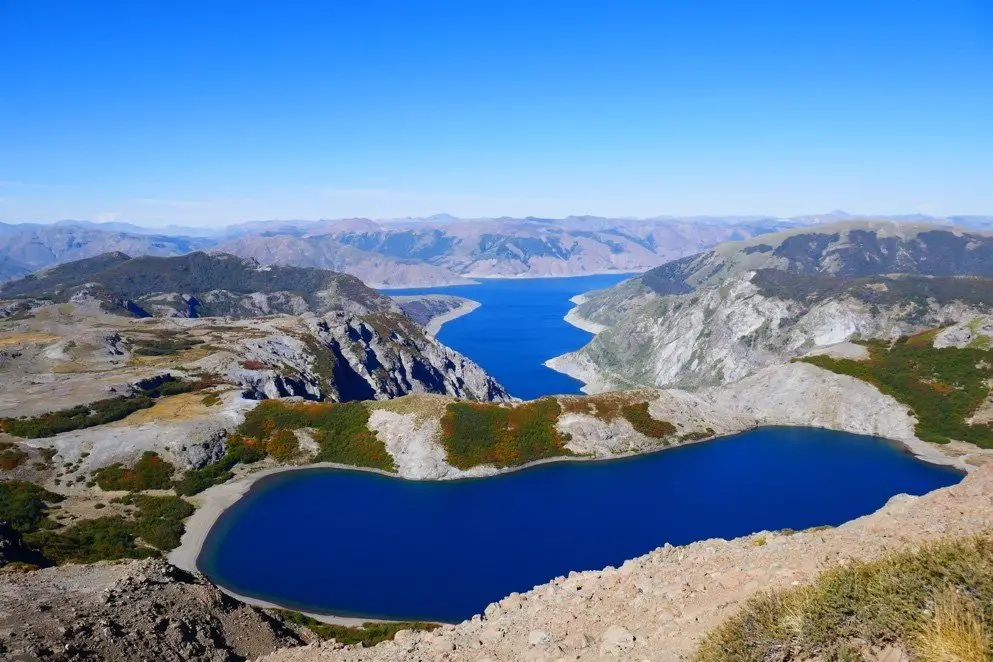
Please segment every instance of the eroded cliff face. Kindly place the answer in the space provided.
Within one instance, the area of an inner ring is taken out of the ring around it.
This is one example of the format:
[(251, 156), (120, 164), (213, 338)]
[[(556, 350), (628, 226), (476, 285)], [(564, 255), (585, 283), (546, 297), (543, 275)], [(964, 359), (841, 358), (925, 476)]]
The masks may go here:
[(438, 342), (420, 326), (399, 315), (389, 313), (361, 317), (338, 314), (304, 315), (298, 318), (265, 320), (251, 324), (251, 328), (264, 333), (242, 339), (237, 357), (229, 353), (199, 361), (199, 367), (215, 372), (223, 372), (229, 380), (244, 387), (246, 396), (255, 399), (297, 396), (310, 400), (347, 401), (391, 398), (410, 393), (434, 393), (475, 400), (510, 400), (503, 387), (472, 361)]
[[(812, 300), (776, 295), (753, 282), (757, 272), (748, 272), (717, 287), (702, 288), (687, 294), (654, 297), (628, 311), (581, 350), (552, 360), (548, 365), (587, 383), (589, 392), (636, 386), (674, 387), (694, 389), (731, 383), (769, 366), (854, 338), (893, 338), (978, 315), (981, 311), (963, 300), (889, 300), (855, 296), (849, 292)], [(864, 286), (883, 295), (890, 285), (875, 281)]]

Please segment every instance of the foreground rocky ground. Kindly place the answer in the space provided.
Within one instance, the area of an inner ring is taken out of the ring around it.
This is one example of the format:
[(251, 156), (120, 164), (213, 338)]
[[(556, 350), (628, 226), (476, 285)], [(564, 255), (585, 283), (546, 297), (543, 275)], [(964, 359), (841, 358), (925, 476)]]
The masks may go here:
[(168, 662), (184, 660), (222, 661), (252, 659), (278, 649), (303, 643), (296, 632), (276, 618), (224, 595), (215, 587), (160, 560), (151, 560), (51, 568), (32, 572), (0, 574), (0, 659), (15, 662), (41, 660), (97, 660), (109, 662), (144, 660)]
[[(665, 662), (690, 660), (702, 635), (731, 615), (744, 600), (762, 590), (787, 587), (812, 580), (819, 572), (858, 559), (872, 559), (892, 551), (907, 549), (928, 540), (979, 533), (993, 527), (993, 466), (972, 471), (961, 484), (919, 497), (897, 496), (878, 512), (833, 529), (791, 533), (761, 533), (731, 541), (706, 540), (683, 547), (665, 547), (623, 564), (620, 568), (571, 574), (522, 594), (512, 594), (472, 620), (426, 633), (400, 632), (395, 640), (368, 649), (344, 648), (332, 642), (279, 651), (263, 659), (267, 662), (373, 662), (397, 660), (449, 662), (642, 660)], [(880, 651), (876, 659), (901, 660), (901, 650)]]

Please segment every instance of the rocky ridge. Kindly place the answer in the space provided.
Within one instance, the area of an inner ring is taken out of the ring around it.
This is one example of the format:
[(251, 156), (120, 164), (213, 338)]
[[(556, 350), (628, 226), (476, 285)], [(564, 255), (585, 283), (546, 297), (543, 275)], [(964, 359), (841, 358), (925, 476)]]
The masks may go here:
[(696, 389), (733, 382), (764, 368), (856, 337), (893, 339), (929, 328), (978, 318), (993, 309), (993, 237), (931, 226), (854, 222), (847, 224), (773, 234), (743, 242), (725, 244), (712, 251), (670, 263), (614, 287), (587, 295), (567, 319), (599, 332), (594, 339), (580, 350), (550, 360), (546, 365), (586, 382), (586, 392), (645, 386)]
[[(137, 383), (170, 379), (202, 384), (205, 390), (166, 397), (122, 420), (33, 440), (18, 440), (0, 432), (4, 444), (18, 444), (26, 451), (53, 448), (60, 463), (75, 463), (77, 476), (114, 462), (132, 462), (145, 451), (156, 451), (181, 468), (196, 468), (218, 459), (225, 451), (225, 439), (259, 399), (293, 397), (314, 401), (382, 400), (410, 393), (434, 393), (473, 400), (510, 400), (505, 390), (474, 362), (438, 342), (431, 333), (403, 314), (400, 303), (365, 286), (353, 277), (311, 269), (267, 267), (238, 258), (197, 254), (176, 258), (131, 258), (122, 254), (109, 254), (56, 267), (3, 287), (0, 296), (8, 296), (0, 328), (0, 417), (38, 416), (61, 409), (135, 395)], [(464, 299), (432, 296), (425, 301), (409, 296), (402, 301), (430, 325), (467, 307)], [(32, 460), (14, 469), (15, 475), (33, 481)], [(82, 490), (74, 481), (68, 489)]]
[[(888, 438), (902, 443), (921, 458), (970, 470), (973, 461), (984, 462), (986, 453), (977, 447), (947, 448), (925, 443), (915, 435), (916, 420), (907, 407), (865, 382), (806, 363), (788, 363), (767, 368), (732, 384), (693, 392), (677, 389), (618, 391), (599, 396), (626, 403), (647, 402), (648, 412), (654, 419), (671, 423), (677, 432), (662, 439), (645, 436), (622, 417), (607, 419), (593, 413), (580, 413), (571, 404), (585, 402), (582, 397), (558, 396), (564, 408), (554, 425), (570, 439), (565, 447), (581, 458), (601, 459), (658, 450), (749, 430), (761, 426), (810, 426)], [(398, 472), (403, 478), (440, 480), (491, 474), (506, 470), (483, 466), (464, 472), (448, 464), (441, 440), (440, 420), (448, 400), (434, 396), (410, 396), (401, 399), (377, 404), (369, 423), (395, 460)]]

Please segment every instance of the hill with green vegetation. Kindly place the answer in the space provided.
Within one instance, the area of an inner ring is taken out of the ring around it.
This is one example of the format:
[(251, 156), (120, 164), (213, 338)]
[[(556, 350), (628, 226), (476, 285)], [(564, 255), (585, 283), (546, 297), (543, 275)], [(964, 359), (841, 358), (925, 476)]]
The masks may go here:
[(974, 347), (954, 347), (936, 348), (933, 344), (938, 328), (908, 337), (902, 337), (892, 343), (877, 340), (864, 342), (870, 354), (865, 360), (842, 359), (825, 356), (809, 356), (802, 360), (837, 373), (852, 376), (870, 383), (908, 407), (918, 420), (916, 430), (919, 438), (934, 443), (947, 443), (952, 440), (965, 441), (986, 448), (993, 448), (993, 426), (987, 423), (970, 424), (969, 419), (990, 396), (990, 385), (993, 378), (993, 350)]
[[(318, 313), (355, 307), (365, 312), (397, 311), (397, 307), (389, 298), (367, 287), (356, 277), (316, 268), (273, 266), (262, 266), (258, 262), (229, 255), (194, 252), (182, 256), (168, 257), (143, 256), (131, 258), (122, 253), (112, 253), (59, 265), (0, 286), (0, 299), (36, 298), (62, 302), (83, 291), (102, 301), (110, 308), (140, 316), (155, 315), (153, 305), (169, 307), (187, 316), (196, 317), (222, 315), (243, 316), (256, 308), (252, 303), (239, 300), (239, 296), (282, 294), (290, 299), (270, 298), (268, 308), (273, 312), (303, 313), (294, 300), (302, 301), (308, 309)], [(210, 293), (224, 292), (224, 296)]]

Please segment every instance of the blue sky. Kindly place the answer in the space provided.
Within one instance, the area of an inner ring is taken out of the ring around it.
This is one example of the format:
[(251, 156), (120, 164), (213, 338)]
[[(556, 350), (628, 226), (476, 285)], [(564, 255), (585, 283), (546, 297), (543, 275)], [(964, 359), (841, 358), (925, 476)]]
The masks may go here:
[(841, 208), (853, 212), (993, 213), (993, 1), (784, 0), (780, 2), (679, 2), (463, 0), (447, 2), (362, 0), (311, 2), (5, 0), (0, 12), (0, 221), (76, 218), (207, 225), (267, 218), (393, 217), (447, 212), (463, 216), (514, 215), (802, 214)]

